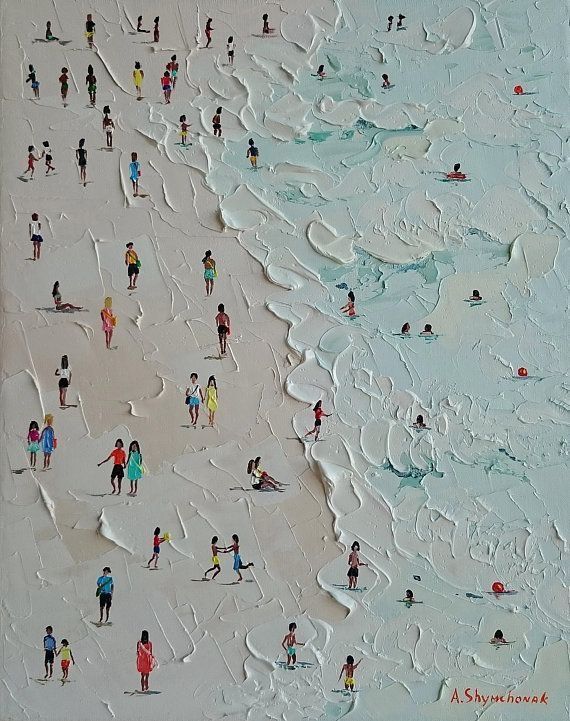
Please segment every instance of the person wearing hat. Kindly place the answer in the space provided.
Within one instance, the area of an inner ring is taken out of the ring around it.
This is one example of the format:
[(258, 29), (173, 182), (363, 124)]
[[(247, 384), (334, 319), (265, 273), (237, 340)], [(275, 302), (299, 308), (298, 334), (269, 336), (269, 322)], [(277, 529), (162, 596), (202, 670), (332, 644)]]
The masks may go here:
[(108, 566), (103, 569), (103, 575), (97, 579), (97, 586), (96, 595), (99, 599), (100, 609), (100, 618), (99, 623), (103, 623), (104, 610), (106, 615), (105, 623), (109, 623), (109, 614), (112, 601), (112, 597), (114, 590), (114, 583), (111, 575), (111, 570)]

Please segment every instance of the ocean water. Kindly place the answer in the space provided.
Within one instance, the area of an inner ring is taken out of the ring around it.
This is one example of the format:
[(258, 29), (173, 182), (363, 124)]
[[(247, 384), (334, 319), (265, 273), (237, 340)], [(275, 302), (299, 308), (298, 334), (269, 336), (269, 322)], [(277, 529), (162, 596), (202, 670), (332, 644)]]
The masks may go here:
[[(211, 188), (222, 196), (222, 217), (278, 286), (266, 305), (289, 324), (288, 343), (301, 360), (287, 379), (287, 392), (308, 405), (292, 421), (300, 438), (311, 424), (310, 406), (320, 398), (327, 413), (320, 442), (305, 444), (305, 454), (326, 482), (339, 540), (348, 547), (356, 539), (371, 567), (360, 570), (361, 594), (345, 591), (346, 557), (317, 572), (320, 584), (351, 610), (342, 628), (316, 630), (315, 655), (335, 669), (301, 672), (284, 689), (280, 677), (269, 682), (282, 698), (283, 718), (425, 719), (472, 718), (473, 704), (453, 705), (452, 690), (457, 686), (537, 689), (548, 681), (553, 689), (548, 719), (562, 711), (564, 695), (556, 667), (568, 630), (568, 553), (567, 206), (568, 169), (563, 150), (569, 106), (561, 69), (568, 66), (562, 26), (543, 22), (561, 13), (557, 2), (439, 3), (402, 3), (395, 11), (407, 15), (405, 31), (385, 33), (388, 9), (370, 1), (329, 3), (308, 14), (315, 28), (309, 63), (294, 56), (280, 62), (292, 74), (288, 84), (267, 73), (271, 94), (250, 92), (246, 103), (258, 124), (226, 144), (222, 166), (206, 175)], [(365, 658), (358, 673), (359, 693), (350, 698), (329, 692), (346, 653)], [(253, 171), (243, 159), (250, 135), (260, 149), (259, 168)], [(468, 175), (468, 183), (441, 183), (456, 161)], [(355, 292), (357, 316), (351, 320), (339, 313), (349, 289)], [(253, 718), (275, 718), (250, 697), (240, 699)], [(497, 651), (488, 641), (497, 627), (516, 644)], [(497, 579), (518, 593), (502, 597), (488, 593)], [(522, 718), (499, 703), (488, 718)], [(266, 658), (258, 634), (252, 632), (249, 645), (255, 656)], [(408, 587), (422, 603), (409, 607), (398, 602)], [(256, 48), (251, 61), (266, 66), (257, 56), (272, 53), (273, 47)], [(329, 76), (321, 82), (313, 73), (322, 61)], [(418, 413), (426, 419), (427, 430), (411, 428)], [(394, 87), (382, 91), (381, 73), (388, 73)], [(468, 302), (473, 288), (484, 296), (481, 304)], [(426, 322), (433, 325), (434, 337), (419, 336)], [(529, 95), (514, 96), (512, 88), (520, 82)], [(399, 335), (404, 321), (412, 325), (409, 337)], [(263, 698), (275, 712), (282, 705)], [(244, 188), (251, 207), (244, 211)]]

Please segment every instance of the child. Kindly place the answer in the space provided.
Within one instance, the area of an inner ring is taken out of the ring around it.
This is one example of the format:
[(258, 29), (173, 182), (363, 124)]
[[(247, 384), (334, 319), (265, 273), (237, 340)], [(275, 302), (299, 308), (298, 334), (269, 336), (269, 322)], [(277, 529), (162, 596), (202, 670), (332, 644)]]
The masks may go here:
[(209, 296), (212, 294), (214, 285), (214, 280), (217, 276), (216, 264), (215, 260), (211, 257), (212, 253), (211, 250), (207, 250), (203, 259), (202, 260), (204, 267), (204, 277), (206, 289), (206, 295)]
[(186, 402), (189, 411), (191, 424), (196, 428), (199, 412), (200, 399), (204, 403), (204, 396), (201, 388), (198, 382), (198, 376), (196, 373), (192, 373), (190, 377), (190, 385), (186, 390)]
[(211, 541), (212, 567), (205, 571), (204, 576), (204, 580), (209, 580), (208, 575), (209, 572), (214, 571), (214, 573), (211, 580), (215, 579), (220, 572), (221, 568), (218, 555), (219, 549), (217, 545), (218, 541), (219, 540), (217, 536), (213, 536)]
[(181, 144), (186, 147), (187, 141), (188, 132), (190, 125), (186, 121), (187, 119), (185, 114), (180, 117), (180, 126)]
[(115, 479), (117, 479), (118, 489), (117, 495), (120, 495), (122, 480), (124, 476), (124, 469), (126, 466), (126, 456), (122, 439), (118, 438), (114, 449), (105, 460), (97, 464), (99, 467), (113, 458), (113, 466), (111, 475), (112, 495), (116, 493)]
[(321, 81), (322, 80), (326, 77), (326, 74), (324, 70), (324, 65), (322, 64), (318, 67), (317, 71), (317, 75)]
[(362, 661), (362, 659), (355, 663), (352, 655), (348, 655), (346, 661), (341, 670), (339, 677), (339, 682), (342, 677), (343, 673), (345, 674), (345, 681), (344, 683), (346, 691), (355, 691), (355, 685), (354, 672), (359, 665)]
[(38, 421), (32, 420), (29, 426), (29, 430), (27, 438), (28, 444), (27, 450), (30, 454), (30, 467), (35, 471), (37, 459), (37, 453), (40, 448), (39, 443), (40, 437)]
[(466, 179), (466, 174), (460, 171), (460, 167), (461, 167), (460, 163), (456, 163), (453, 168), (453, 172), (447, 173), (446, 177), (449, 179), (453, 179), (462, 180)]
[(209, 427), (214, 427), (215, 414), (218, 408), (218, 395), (215, 377), (213, 375), (209, 377), (207, 386), (205, 390), (204, 402), (208, 410), (209, 416)]
[(419, 429), (423, 429), (427, 428), (427, 427), (424, 421), (423, 415), (419, 414), (421, 415), (418, 415), (414, 424), (413, 423), (413, 427)]
[(257, 169), (257, 159), (259, 155), (259, 151), (257, 147), (256, 147), (252, 138), (248, 140), (249, 146), (246, 154), (246, 158), (249, 158), (251, 165), (253, 169)]
[(500, 629), (495, 631), (495, 633), (493, 637), (490, 641), (491, 644), (505, 644), (509, 642), (504, 638), (503, 632)]
[(322, 409), (322, 401), (318, 400), (313, 409), (315, 417), (313, 429), (309, 431), (305, 434), (305, 438), (311, 435), (315, 434), (315, 442), (317, 441), (320, 433), (321, 424), (321, 420), (323, 416), (330, 417), (331, 414), (326, 414)]
[(27, 168), (22, 175), (25, 176), (29, 171), (31, 174), (29, 179), (33, 179), (35, 168), (34, 164), (41, 159), (33, 154), (35, 149), (33, 145), (29, 145), (28, 148)]
[(368, 564), (360, 561), (359, 554), (360, 548), (359, 544), (356, 540), (352, 545), (348, 560), (349, 568), (347, 575), (349, 580), (349, 589), (357, 589), (359, 569), (360, 566), (367, 566)]
[(391, 88), (391, 84), (389, 80), (389, 76), (388, 75), (384, 73), (382, 76), (383, 81), (382, 88), (387, 89)]
[(144, 71), (142, 70), (141, 63), (137, 61), (134, 68), (133, 73), (133, 79), (135, 87), (137, 94), (137, 100), (142, 100), (142, 82), (144, 78)]
[(53, 635), (53, 629), (50, 625), (45, 628), (46, 634), (43, 639), (45, 675), (44, 679), (51, 678), (53, 674), (54, 657), (56, 648), (56, 641)]
[(50, 468), (51, 456), (56, 446), (56, 441), (53, 426), (53, 416), (50, 414), (46, 414), (44, 421), (45, 425), (40, 435), (39, 443), (44, 455), (43, 466), (44, 471)]
[(30, 64), (29, 67), (29, 73), (26, 79), (26, 83), (31, 82), (31, 87), (34, 93), (34, 97), (38, 99), (40, 98), (39, 89), (40, 84), (36, 76), (36, 72), (34, 66)]
[(431, 324), (425, 324), (423, 331), (419, 334), (422, 336), (426, 336), (433, 335), (432, 325)]
[(63, 675), (61, 680), (64, 682), (68, 679), (68, 670), (71, 662), (75, 665), (75, 663), (72, 652), (67, 639), (62, 639), (60, 648), (57, 651), (57, 655), (61, 657), (61, 666)]
[(88, 46), (91, 50), (93, 47), (94, 38), (95, 30), (95, 23), (92, 19), (92, 14), (87, 14), (85, 26), (86, 30), (85, 29), (85, 34), (88, 44)]
[(170, 103), (171, 90), (172, 88), (171, 83), (170, 72), (166, 69), (163, 76), (161, 79), (162, 88), (164, 95), (166, 105)]
[(172, 80), (172, 90), (174, 90), (176, 85), (177, 76), (179, 68), (179, 65), (176, 59), (177, 57), (176, 55), (172, 55), (169, 63), (167, 64), (166, 69), (170, 72)]
[(480, 301), (482, 300), (482, 296), (480, 295), (479, 291), (475, 289), (475, 290), (472, 291), (472, 294), (469, 299), (471, 301)]
[(230, 325), (230, 318), (225, 312), (225, 308), (224, 304), (218, 304), (218, 313), (215, 318), (215, 322), (217, 326), (219, 342), (220, 352), (221, 355), (225, 355), (227, 350), (227, 336), (230, 335), (231, 330)]
[(154, 43), (158, 43), (160, 34), (159, 29), (159, 18), (157, 15), (154, 20), (153, 37), (153, 41)]
[(69, 87), (68, 80), (69, 82), (68, 70), (65, 66), (61, 70), (61, 74), (59, 77), (60, 86), (60, 91), (63, 105), (67, 108), (66, 100), (68, 92)]
[(211, 24), (212, 22), (212, 18), (208, 18), (206, 23), (205, 30), (205, 34), (207, 39), (206, 48), (209, 48), (211, 43), (212, 36), (212, 32), (210, 32), (214, 29)]
[(30, 239), (33, 244), (33, 260), (40, 260), (41, 248), (43, 240), (41, 233), (41, 222), (39, 222), (39, 217), (37, 213), (32, 213), (32, 220), (29, 224), (29, 231)]
[(147, 564), (147, 568), (150, 568), (152, 561), (154, 561), (154, 569), (156, 569), (158, 562), (160, 550), (160, 545), (167, 540), (166, 535), (162, 537), (159, 536), (160, 532), (160, 528), (156, 527), (154, 531), (153, 544), (153, 554)]
[(48, 141), (43, 141), (42, 145), (44, 146), (44, 151), (43, 149), (42, 154), (45, 158), (46, 171), (45, 175), (47, 176), (50, 170), (55, 172), (55, 168), (52, 164), (53, 157), (52, 156), (52, 152)]
[(355, 304), (355, 296), (353, 291), (349, 291), (348, 296), (348, 302), (339, 310), (352, 318), (356, 315)]
[(212, 119), (213, 128), (214, 136), (222, 137), (221, 119), (222, 107), (218, 107), (215, 114)]
[(129, 495), (136, 496), (138, 491), (138, 481), (142, 477), (144, 469), (143, 464), (143, 459), (138, 441), (134, 440), (129, 445), (129, 451), (127, 461), (127, 476), (130, 482), (130, 490)]
[(109, 116), (110, 112), (110, 108), (107, 104), (103, 109), (104, 115), (102, 123), (103, 130), (106, 135), (106, 145), (109, 149), (113, 147), (113, 132), (115, 128), (114, 122)]
[(229, 36), (227, 42), (227, 56), (229, 65), (234, 65), (234, 59), (235, 45), (233, 36)]
[(133, 195), (135, 198), (138, 194), (139, 186), (139, 179), (141, 175), (140, 164), (138, 161), (138, 156), (136, 152), (131, 152), (131, 162), (129, 165), (130, 181), (131, 179), (133, 190)]
[(304, 646), (305, 644), (297, 641), (295, 633), (297, 626), (295, 622), (289, 624), (289, 631), (285, 636), (282, 642), (282, 648), (287, 652), (287, 666), (290, 668), (294, 668), (296, 663), (296, 646)]

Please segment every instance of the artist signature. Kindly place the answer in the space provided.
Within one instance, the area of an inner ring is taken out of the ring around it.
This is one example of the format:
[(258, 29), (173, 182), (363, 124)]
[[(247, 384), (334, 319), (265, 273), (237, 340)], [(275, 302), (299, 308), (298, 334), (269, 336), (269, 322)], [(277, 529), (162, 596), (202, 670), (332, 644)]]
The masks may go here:
[(455, 687), (449, 703), (477, 703), (483, 705), (488, 703), (537, 704), (543, 704), (548, 705), (548, 692), (542, 692), (540, 696), (536, 694), (513, 695), (511, 692), (502, 695), (496, 694), (484, 694), (479, 692), (477, 688), (473, 689), (469, 687), (460, 690)]

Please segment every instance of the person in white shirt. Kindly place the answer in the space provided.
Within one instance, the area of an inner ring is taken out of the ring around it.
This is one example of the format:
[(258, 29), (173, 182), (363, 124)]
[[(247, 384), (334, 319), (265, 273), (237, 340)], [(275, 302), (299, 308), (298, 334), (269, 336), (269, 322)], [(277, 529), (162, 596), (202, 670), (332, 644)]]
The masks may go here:
[(61, 361), (61, 367), (55, 370), (55, 375), (59, 377), (59, 392), (60, 408), (67, 408), (66, 399), (66, 393), (71, 381), (72, 374), (70, 369), (67, 355), (63, 355)]
[(228, 64), (233, 65), (234, 61), (235, 42), (234, 41), (233, 36), (229, 36), (227, 42), (227, 48)]
[(41, 245), (43, 241), (43, 238), (41, 234), (41, 222), (39, 222), (39, 217), (37, 213), (33, 213), (31, 222), (29, 224), (29, 233), (30, 239), (33, 244), (33, 260), (39, 260), (41, 252)]

